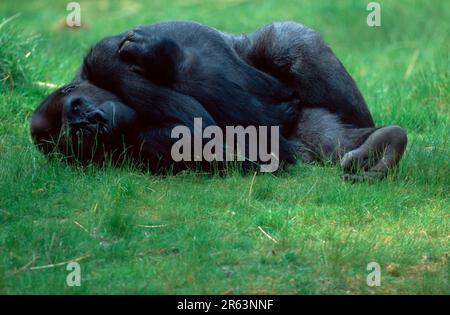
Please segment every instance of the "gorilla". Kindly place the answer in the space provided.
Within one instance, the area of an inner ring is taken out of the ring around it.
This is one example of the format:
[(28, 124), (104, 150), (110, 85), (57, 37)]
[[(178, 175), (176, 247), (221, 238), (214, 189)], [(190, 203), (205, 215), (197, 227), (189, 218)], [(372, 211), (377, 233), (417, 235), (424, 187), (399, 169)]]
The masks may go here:
[[(175, 126), (184, 126), (195, 132), (194, 118), (202, 118), (202, 131), (209, 126), (216, 126), (222, 130), (227, 126), (278, 126), (280, 131), (278, 159), (284, 166), (295, 163), (297, 159), (307, 162), (336, 162), (341, 164), (344, 178), (353, 181), (381, 179), (398, 163), (406, 147), (407, 139), (405, 130), (395, 125), (376, 127), (366, 104), (354, 81), (332, 51), (315, 31), (297, 22), (275, 22), (261, 28), (252, 34), (232, 35), (195, 22), (185, 21), (172, 21), (137, 27), (127, 32), (103, 39), (90, 49), (72, 82), (51, 93), (34, 112), (31, 121), (31, 135), (34, 142), (44, 154), (51, 156), (56, 153), (79, 163), (102, 163), (109, 159), (115, 163), (128, 159), (154, 172), (169, 168), (178, 171), (194, 166), (210, 171), (224, 164), (199, 161), (190, 153), (192, 158), (185, 161), (175, 161), (170, 152), (177, 139), (172, 137)], [(248, 169), (261, 162), (245, 158), (242, 167)], [(248, 156), (248, 146), (244, 154)]]

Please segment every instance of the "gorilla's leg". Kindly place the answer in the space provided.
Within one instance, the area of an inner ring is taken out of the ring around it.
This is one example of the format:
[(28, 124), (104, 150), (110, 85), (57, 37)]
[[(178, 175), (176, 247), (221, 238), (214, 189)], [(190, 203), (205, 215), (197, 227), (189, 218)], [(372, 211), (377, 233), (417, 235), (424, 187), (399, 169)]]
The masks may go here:
[(324, 43), (319, 34), (304, 25), (293, 22), (275, 22), (264, 27), (249, 36), (233, 37), (223, 33), (225, 39), (243, 59), (253, 66), (269, 74), (273, 75), (295, 91), (302, 107), (323, 108), (337, 114), (343, 123), (348, 124), (356, 128), (374, 127), (373, 120), (365, 102), (353, 79), (328, 46)]
[[(302, 112), (295, 137), (300, 143), (300, 155), (304, 161), (320, 161), (331, 160), (337, 162), (340, 158), (347, 180), (359, 180), (381, 178), (385, 176), (388, 170), (398, 163), (406, 147), (406, 132), (398, 126), (375, 128), (371, 115), (365, 102), (354, 81), (337, 58), (316, 32), (300, 24), (293, 22), (276, 22), (263, 27), (250, 36), (234, 36), (223, 34), (225, 39), (243, 59), (253, 66), (274, 76), (297, 92), (302, 108)], [(360, 175), (354, 175), (359, 170), (364, 172)]]
[(338, 116), (324, 109), (303, 109), (295, 137), (299, 143), (299, 154), (304, 162), (323, 162), (327, 161), (334, 162), (340, 161), (344, 174), (344, 180), (357, 181), (380, 179), (387, 175), (389, 170), (397, 165), (406, 147), (407, 139), (405, 130), (395, 125), (378, 128), (349, 128), (341, 123)]

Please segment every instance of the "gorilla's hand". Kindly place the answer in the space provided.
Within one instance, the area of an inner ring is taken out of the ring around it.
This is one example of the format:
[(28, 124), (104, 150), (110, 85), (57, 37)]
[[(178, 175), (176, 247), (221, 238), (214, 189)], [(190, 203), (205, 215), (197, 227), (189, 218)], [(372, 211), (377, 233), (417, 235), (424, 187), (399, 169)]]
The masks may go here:
[(183, 52), (179, 45), (171, 39), (158, 37), (152, 34), (148, 34), (141, 28), (137, 28), (126, 33), (119, 43), (118, 48), (118, 52), (123, 61), (134, 66), (133, 70), (139, 72), (152, 81), (158, 84), (169, 86), (175, 83), (177, 75), (177, 69), (183, 58)]

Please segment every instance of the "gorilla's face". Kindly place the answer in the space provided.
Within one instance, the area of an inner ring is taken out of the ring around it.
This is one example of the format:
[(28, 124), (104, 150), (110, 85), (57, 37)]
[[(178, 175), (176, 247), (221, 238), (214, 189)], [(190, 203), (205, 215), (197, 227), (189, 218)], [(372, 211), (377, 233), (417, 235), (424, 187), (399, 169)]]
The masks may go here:
[(48, 154), (56, 150), (71, 158), (83, 163), (91, 161), (95, 162), (102, 161), (105, 157), (107, 152), (122, 148), (124, 138), (136, 132), (137, 128), (137, 118), (135, 112), (120, 101), (114, 94), (83, 81), (83, 82), (70, 84), (61, 88), (54, 92), (45, 99), (34, 113), (31, 122), (31, 134), (34, 141), (44, 153)]

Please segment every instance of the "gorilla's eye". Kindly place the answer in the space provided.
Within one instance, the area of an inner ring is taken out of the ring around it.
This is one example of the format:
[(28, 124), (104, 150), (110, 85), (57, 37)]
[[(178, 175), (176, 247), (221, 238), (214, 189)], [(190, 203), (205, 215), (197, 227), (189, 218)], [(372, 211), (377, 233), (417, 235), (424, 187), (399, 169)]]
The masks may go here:
[(69, 94), (71, 92), (79, 86), (78, 84), (73, 84), (69, 85), (65, 87), (61, 90), (61, 93), (65, 94)]

